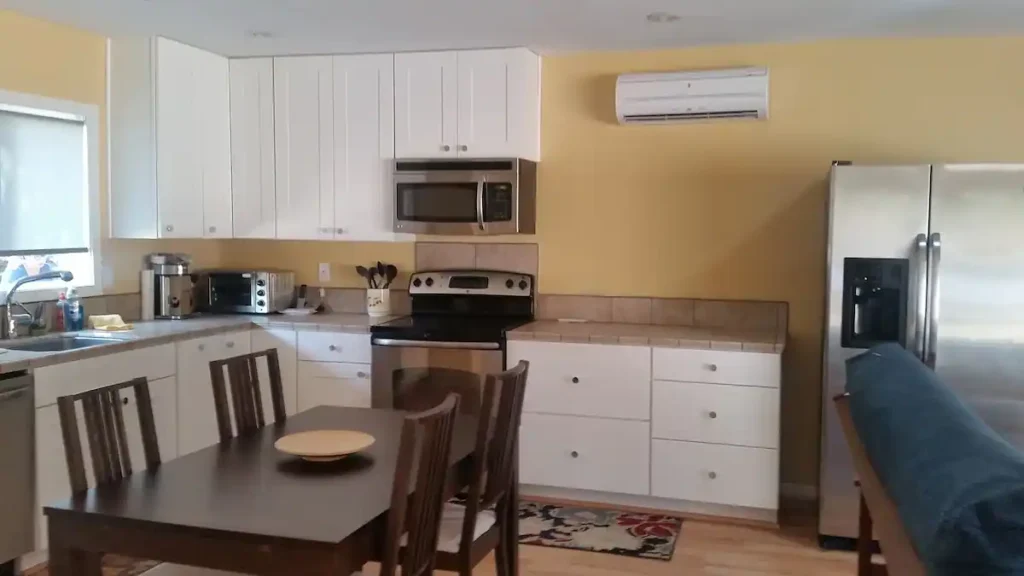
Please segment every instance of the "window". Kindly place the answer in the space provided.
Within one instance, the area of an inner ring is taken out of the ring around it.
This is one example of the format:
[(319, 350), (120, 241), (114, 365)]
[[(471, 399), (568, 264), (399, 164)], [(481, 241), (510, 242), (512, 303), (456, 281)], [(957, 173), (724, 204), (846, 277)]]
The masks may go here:
[[(96, 106), (0, 90), (0, 298), (4, 297), (17, 280), (26, 276), (54, 270), (69, 270), (74, 276), (72, 284), (84, 295), (100, 294), (99, 253), (99, 201), (98, 110)], [(68, 285), (60, 280), (25, 284), (18, 292), (21, 302), (55, 298), (58, 291)]]

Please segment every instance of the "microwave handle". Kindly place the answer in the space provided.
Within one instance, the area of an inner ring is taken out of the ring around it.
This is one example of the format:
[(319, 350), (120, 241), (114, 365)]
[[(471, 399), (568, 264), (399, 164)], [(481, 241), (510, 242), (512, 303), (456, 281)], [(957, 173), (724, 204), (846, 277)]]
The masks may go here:
[(476, 210), (477, 214), (477, 221), (480, 231), (485, 231), (484, 210), (484, 204), (485, 182), (481, 179), (477, 184)]

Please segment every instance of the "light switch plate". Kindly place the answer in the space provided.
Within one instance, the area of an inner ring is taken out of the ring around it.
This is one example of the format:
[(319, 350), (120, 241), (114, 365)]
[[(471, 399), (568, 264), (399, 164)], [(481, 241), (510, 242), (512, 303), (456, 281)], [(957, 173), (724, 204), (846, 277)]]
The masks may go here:
[(330, 282), (331, 276), (331, 271), (329, 263), (320, 263), (318, 269), (318, 277), (320, 282)]

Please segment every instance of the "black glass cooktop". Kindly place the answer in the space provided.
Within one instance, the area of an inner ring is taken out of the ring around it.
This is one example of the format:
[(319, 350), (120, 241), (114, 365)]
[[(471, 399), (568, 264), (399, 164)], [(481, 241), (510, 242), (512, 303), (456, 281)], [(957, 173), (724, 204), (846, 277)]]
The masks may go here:
[(532, 321), (529, 317), (438, 315), (437, 315), (414, 315), (400, 318), (371, 327), (371, 335), (375, 338), (385, 338), (405, 340), (464, 342), (504, 342), (506, 332)]

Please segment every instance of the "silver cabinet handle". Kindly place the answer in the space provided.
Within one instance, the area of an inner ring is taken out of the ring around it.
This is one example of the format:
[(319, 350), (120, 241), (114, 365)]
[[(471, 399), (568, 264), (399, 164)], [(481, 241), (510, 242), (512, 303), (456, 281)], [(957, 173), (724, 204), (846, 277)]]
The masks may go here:
[(577, 458), (579, 457), (579, 453), (576, 451), (572, 451), (570, 454), (572, 458)]
[(461, 145), (460, 148), (460, 150), (464, 152), (469, 150), (467, 145)]
[(343, 228), (336, 228), (335, 231), (336, 234), (343, 234), (344, 232)]
[(226, 343), (226, 347), (230, 349), (234, 348), (235, 344), (233, 341), (229, 341)]
[(338, 350), (337, 346), (333, 345), (329, 345), (328, 349), (333, 352)]
[(913, 318), (915, 323), (913, 335), (913, 353), (924, 362), (925, 356), (927, 297), (928, 238), (924, 233), (916, 235), (915, 248), (916, 284), (913, 288), (916, 292), (916, 305), (915, 314)]
[(165, 231), (169, 232), (173, 232), (174, 228), (173, 225), (168, 225), (166, 226), (165, 227)]
[(209, 228), (209, 232), (212, 233), (216, 233), (217, 229), (216, 226), (210, 226)]
[(715, 372), (719, 369), (718, 368), (716, 364), (709, 364), (707, 367), (709, 371), (714, 372)]
[(710, 419), (716, 419), (717, 417), (717, 412), (713, 411), (710, 411), (708, 415)]
[(364, 372), (360, 371), (358, 372), (357, 373), (357, 378), (362, 379), (366, 379), (368, 376), (368, 374)]
[(708, 477), (713, 480), (717, 478), (717, 476), (716, 472), (712, 471), (708, 473)]
[(444, 145), (443, 144), (442, 149), (445, 152), (449, 152), (451, 148), (450, 147), (449, 145)]
[(580, 379), (577, 377), (572, 377), (571, 379), (572, 383), (576, 384), (580, 382)]
[(929, 314), (927, 330), (927, 341), (925, 351), (925, 363), (934, 370), (936, 366), (940, 294), (940, 277), (939, 270), (941, 262), (941, 251), (942, 245), (940, 233), (932, 233), (930, 240), (930, 248), (928, 253), (929, 287), (928, 302)]

